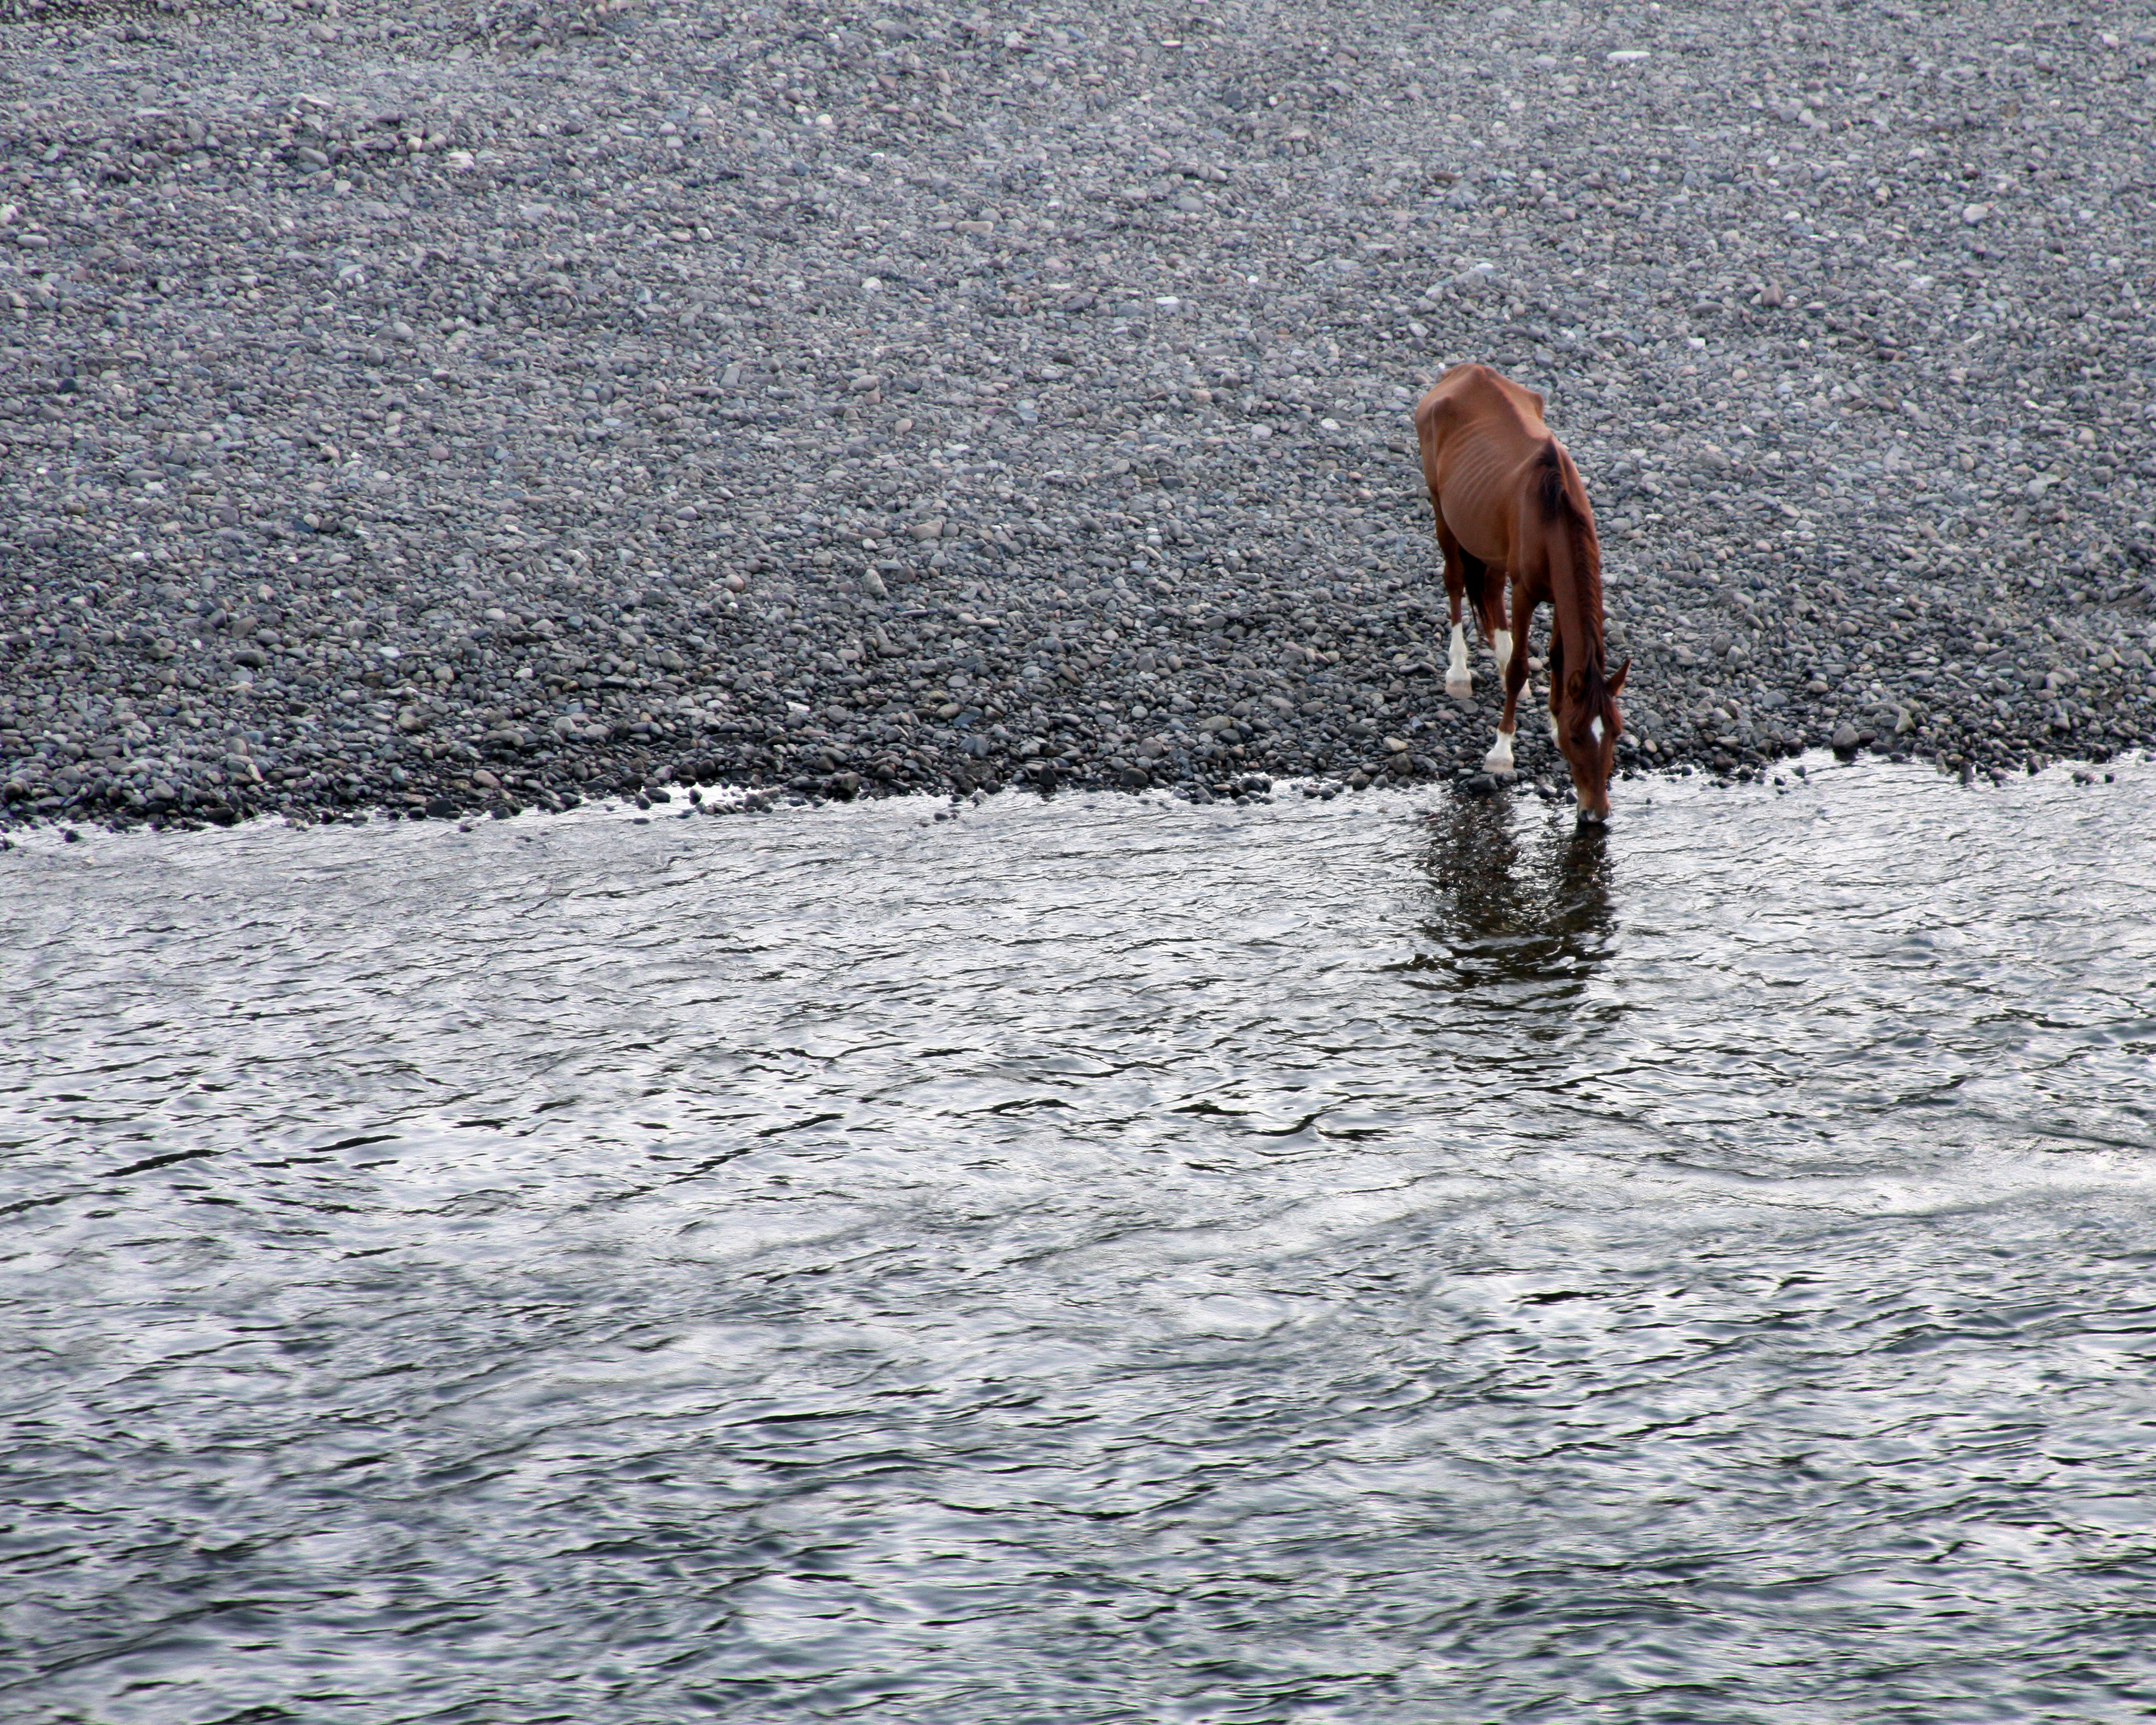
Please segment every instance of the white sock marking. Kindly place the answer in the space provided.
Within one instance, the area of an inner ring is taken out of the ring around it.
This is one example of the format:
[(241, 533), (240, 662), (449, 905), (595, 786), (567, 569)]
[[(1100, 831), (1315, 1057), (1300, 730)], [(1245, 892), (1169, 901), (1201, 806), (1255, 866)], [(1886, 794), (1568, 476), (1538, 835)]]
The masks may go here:
[(1472, 679), (1464, 624), (1456, 623), (1452, 625), (1445, 680), (1446, 694), (1455, 698), (1466, 698), (1472, 694)]
[(1512, 653), (1512, 636), (1507, 629), (1499, 629), (1495, 633), (1493, 646), (1496, 661), (1501, 670), (1508, 664)]
[(1513, 770), (1512, 734), (1501, 729), (1497, 733), (1493, 746), (1486, 757), (1485, 770), (1495, 773), (1510, 773)]

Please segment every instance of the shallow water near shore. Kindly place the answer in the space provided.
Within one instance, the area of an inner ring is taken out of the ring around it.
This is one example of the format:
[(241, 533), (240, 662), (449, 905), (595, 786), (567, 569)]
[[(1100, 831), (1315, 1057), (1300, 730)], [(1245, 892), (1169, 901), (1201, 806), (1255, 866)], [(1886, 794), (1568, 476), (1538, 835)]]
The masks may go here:
[(2149, 1610), (2156, 1332), (2156, 768), (1970, 788), (1920, 768), (1819, 761), (1782, 787), (1628, 783), (1606, 835), (1532, 804), (1403, 793), (1239, 806), (1006, 795), (942, 823), (919, 802), (633, 824), (623, 811), (498, 824), (34, 839), (1, 860), (0, 1380), (8, 1406), (0, 1713), (45, 1722), (370, 1721), (2127, 1720), (2156, 1703)]

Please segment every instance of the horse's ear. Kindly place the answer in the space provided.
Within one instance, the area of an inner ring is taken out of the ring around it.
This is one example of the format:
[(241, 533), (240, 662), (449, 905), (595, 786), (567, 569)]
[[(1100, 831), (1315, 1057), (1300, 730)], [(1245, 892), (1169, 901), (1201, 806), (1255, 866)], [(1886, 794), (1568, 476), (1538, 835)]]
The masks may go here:
[(1621, 691), (1630, 670), (1631, 660), (1629, 657), (1606, 684), (1607, 691), (1613, 697)]

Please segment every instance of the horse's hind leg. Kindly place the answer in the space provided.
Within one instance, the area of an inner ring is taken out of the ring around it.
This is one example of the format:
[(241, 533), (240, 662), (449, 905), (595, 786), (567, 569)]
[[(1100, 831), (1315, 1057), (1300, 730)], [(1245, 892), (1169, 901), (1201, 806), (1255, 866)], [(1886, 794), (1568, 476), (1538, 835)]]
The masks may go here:
[(1476, 561), (1468, 557), (1445, 521), (1441, 511), (1437, 514), (1437, 535), (1444, 555), (1445, 577), (1449, 603), (1450, 629), (1445, 687), (1447, 696), (1458, 700), (1471, 699), (1473, 687), (1462, 618), (1462, 603), (1468, 592), (1468, 566)]
[(1471, 593), (1484, 639), (1490, 645), (1499, 675), (1502, 678), (1512, 654), (1513, 636), (1507, 626), (1507, 572), (1476, 560), (1470, 559), (1473, 580)]
[(1512, 619), (1517, 629), (1517, 635), (1502, 635), (1507, 647), (1504, 672), (1505, 700), (1496, 739), (1484, 764), (1486, 772), (1509, 773), (1514, 769), (1513, 740), (1517, 727), (1517, 709), (1519, 698), (1528, 680), (1528, 643), (1533, 605), (1523, 591), (1515, 593)]

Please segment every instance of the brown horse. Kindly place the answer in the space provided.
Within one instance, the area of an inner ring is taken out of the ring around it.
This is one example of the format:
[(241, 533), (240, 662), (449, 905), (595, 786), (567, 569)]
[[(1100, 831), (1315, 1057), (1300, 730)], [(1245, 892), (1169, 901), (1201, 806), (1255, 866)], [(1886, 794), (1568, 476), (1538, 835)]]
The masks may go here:
[[(1612, 675), (1606, 675), (1599, 542), (1589, 500), (1576, 465), (1543, 419), (1543, 398), (1480, 363), (1449, 368), (1419, 402), (1414, 416), (1445, 567), (1451, 624), (1445, 690), (1463, 700), (1473, 691), (1460, 607), (1464, 596), (1472, 603), (1482, 634), (1502, 668), (1507, 697), (1486, 770), (1511, 772), (1517, 701), (1528, 677), (1528, 634), (1535, 608), (1548, 600), (1553, 619), (1548, 656), (1553, 737), (1571, 768), (1582, 819), (1604, 821), (1609, 810), (1608, 788), (1622, 721), (1614, 700), (1629, 672), (1630, 660)], [(1509, 578), (1514, 635), (1507, 627), (1506, 584)]]

